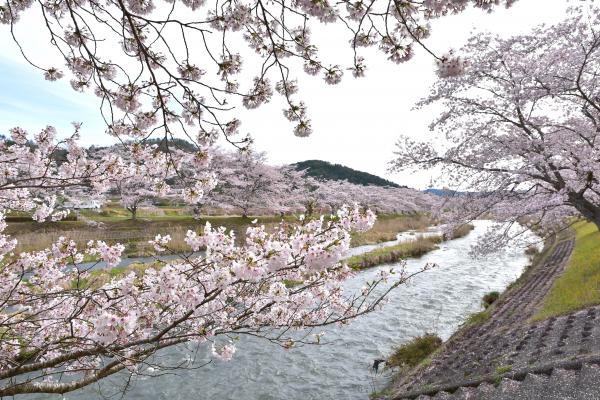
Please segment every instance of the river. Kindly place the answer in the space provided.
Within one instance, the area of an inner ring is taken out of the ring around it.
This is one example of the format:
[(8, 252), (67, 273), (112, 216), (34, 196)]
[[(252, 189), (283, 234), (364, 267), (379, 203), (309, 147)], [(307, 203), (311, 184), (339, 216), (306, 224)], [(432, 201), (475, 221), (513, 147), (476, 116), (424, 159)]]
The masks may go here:
[[(241, 338), (234, 359), (229, 362), (214, 361), (198, 369), (171, 371), (153, 371), (158, 377), (137, 377), (122, 398), (129, 400), (146, 399), (181, 400), (185, 399), (254, 400), (282, 399), (291, 400), (324, 400), (334, 399), (365, 400), (374, 387), (382, 389), (391, 376), (385, 372), (374, 375), (371, 368), (374, 359), (387, 357), (393, 347), (425, 333), (436, 333), (445, 340), (456, 330), (468, 315), (481, 309), (481, 298), (485, 293), (496, 290), (502, 291), (521, 274), (528, 261), (522, 244), (508, 247), (486, 258), (471, 259), (468, 254), (470, 247), (490, 226), (490, 221), (476, 221), (474, 230), (464, 238), (442, 243), (438, 249), (418, 259), (408, 260), (406, 269), (413, 272), (426, 263), (436, 263), (437, 267), (413, 278), (410, 284), (402, 286), (391, 293), (388, 302), (381, 310), (358, 318), (348, 326), (341, 328), (328, 328), (323, 338), (329, 344), (318, 346), (308, 346), (287, 350), (258, 339)], [(65, 399), (94, 399), (112, 395), (122, 383), (122, 378), (113, 377), (99, 385), (93, 386), (65, 395)], [(367, 270), (358, 274), (347, 283), (348, 289), (356, 289), (387, 265)], [(184, 347), (168, 349), (159, 356), (171, 361), (185, 360), (189, 353)], [(192, 365), (198, 366), (209, 360), (208, 350), (201, 346)], [(57, 396), (44, 395), (31, 398), (56, 400)], [(525, 238), (532, 242), (537, 239), (531, 234)]]

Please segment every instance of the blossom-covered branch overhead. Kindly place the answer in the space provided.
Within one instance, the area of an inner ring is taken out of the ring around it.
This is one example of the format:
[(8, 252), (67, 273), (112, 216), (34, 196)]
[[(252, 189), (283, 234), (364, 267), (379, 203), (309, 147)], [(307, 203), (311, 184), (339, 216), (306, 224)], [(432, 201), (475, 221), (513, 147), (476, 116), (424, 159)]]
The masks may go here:
[[(325, 82), (332, 85), (339, 83), (347, 70), (357, 77), (364, 76), (367, 66), (361, 49), (376, 46), (392, 62), (401, 63), (411, 59), (417, 48), (422, 48), (435, 58), (441, 76), (457, 75), (464, 66), (464, 61), (453, 54), (437, 55), (422, 42), (430, 35), (429, 20), (449, 14), (459, 13), (471, 5), (489, 11), (501, 4), (509, 7), (515, 0), (396, 0), (392, 1), (366, 0), (334, 2), (327, 0), (262, 1), (217, 0), (211, 3), (204, 0), (167, 1), (159, 0), (89, 0), (85, 1), (55, 0), (50, 1), (8, 0), (0, 6), (0, 22), (10, 26), (12, 35), (28, 61), (43, 71), (46, 78), (51, 81), (67, 77), (76, 91), (93, 91), (102, 101), (102, 112), (111, 134), (121, 138), (144, 138), (156, 131), (166, 134), (186, 132), (189, 140), (195, 141), (198, 134), (211, 137), (219, 133), (240, 148), (246, 146), (251, 138), (239, 136), (240, 122), (230, 114), (234, 104), (241, 102), (245, 108), (254, 109), (271, 100), (275, 91), (285, 99), (284, 116), (295, 124), (294, 134), (307, 137), (312, 131), (304, 102), (297, 99), (298, 83), (294, 72), (301, 66), (308, 75), (321, 75)], [(18, 32), (20, 20), (26, 18), (47, 32), (50, 43), (65, 65), (46, 65), (45, 60), (37, 60), (21, 42)], [(319, 53), (321, 39), (310, 34), (322, 24), (338, 25), (347, 32), (339, 38), (339, 45), (349, 46), (353, 55), (349, 60), (332, 59)], [(239, 79), (243, 67), (247, 76), (255, 76), (249, 83)]]

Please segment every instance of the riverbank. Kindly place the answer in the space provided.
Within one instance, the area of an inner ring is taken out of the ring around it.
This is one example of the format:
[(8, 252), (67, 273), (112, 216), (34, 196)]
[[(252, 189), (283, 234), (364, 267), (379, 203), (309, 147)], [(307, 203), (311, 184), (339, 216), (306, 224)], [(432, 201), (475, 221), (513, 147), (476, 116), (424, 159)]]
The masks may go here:
[(404, 375), (398, 376), (382, 398), (395, 399), (427, 399), (431, 398), (458, 399), (470, 398), (477, 399), (515, 398), (530, 399), (598, 399), (600, 394), (596, 384), (600, 379), (600, 350), (600, 310), (598, 298), (593, 298), (580, 288), (588, 281), (583, 276), (600, 276), (600, 233), (588, 224), (574, 225), (575, 233), (565, 234), (546, 246), (545, 250), (515, 284), (510, 287), (490, 309), (485, 311), (487, 317), (471, 318), (472, 324), (467, 324), (450, 338), (432, 358)]
[[(271, 230), (282, 221), (291, 222), (297, 221), (296, 216), (254, 216), (246, 217), (230, 215), (218, 216), (203, 216), (198, 219), (189, 214), (161, 215), (155, 216), (143, 214), (135, 220), (129, 219), (126, 212), (118, 212), (112, 207), (110, 215), (86, 213), (86, 218), (90, 215), (95, 215), (84, 221), (64, 221), (41, 223), (30, 221), (10, 222), (5, 232), (12, 235), (19, 241), (16, 253), (41, 250), (49, 247), (62, 236), (68, 237), (76, 242), (78, 246), (85, 246), (89, 240), (102, 240), (110, 244), (121, 243), (126, 246), (124, 256), (133, 258), (150, 256), (153, 252), (153, 247), (147, 243), (158, 234), (171, 236), (170, 248), (177, 252), (190, 251), (184, 240), (188, 230), (200, 232), (208, 221), (214, 226), (223, 226), (229, 231), (233, 231), (239, 245), (244, 241), (246, 229), (255, 221)], [(373, 228), (369, 232), (353, 234), (351, 243), (352, 247), (375, 244), (395, 239), (398, 233), (410, 230), (422, 230), (427, 228), (431, 222), (431, 218), (423, 214), (392, 215), (379, 215)]]
[(552, 286), (539, 311), (534, 317), (535, 320), (543, 320), (555, 316), (563, 315), (593, 305), (600, 304), (600, 232), (594, 224), (581, 221), (572, 226), (575, 233), (575, 246), (568, 267)]
[(414, 233), (414, 237), (398, 244), (378, 248), (363, 254), (352, 256), (346, 260), (348, 266), (355, 270), (361, 270), (384, 264), (394, 263), (407, 258), (418, 258), (430, 252), (439, 248), (439, 244), (445, 241), (458, 239), (464, 237), (471, 232), (475, 227), (471, 224), (465, 224), (455, 229), (449, 234), (433, 234)]
[[(392, 243), (402, 239), (402, 233), (396, 233), (395, 241), (389, 242), (377, 243), (380, 247), (375, 251), (369, 251), (371, 244), (353, 247), (353, 253), (358, 254), (345, 260), (351, 267), (357, 270), (364, 269), (350, 263), (354, 260), (360, 260), (363, 254), (369, 254), (368, 260), (373, 260), (373, 254), (380, 252), (384, 254), (392, 254), (392, 258), (388, 258), (388, 263), (407, 258), (415, 258), (434, 250), (438, 249), (438, 244), (444, 241), (441, 234), (432, 235), (432, 231), (420, 233), (411, 231), (404, 234), (406, 242), (396, 245)], [(161, 268), (167, 261), (179, 259), (178, 253), (165, 256), (156, 257), (150, 256), (137, 256), (131, 255), (123, 260), (117, 267), (106, 269), (103, 262), (96, 264), (94, 259), (86, 259), (84, 264), (80, 265), (80, 269), (90, 269), (91, 275), (89, 279), (76, 283), (82, 287), (98, 286), (109, 281), (114, 277), (120, 277), (132, 272), (140, 277), (147, 268)], [(469, 225), (466, 229), (461, 229), (460, 234), (452, 234), (450, 240), (465, 236), (473, 229), (473, 225)], [(292, 287), (301, 282), (286, 282), (287, 286)], [(378, 264), (383, 263), (383, 258), (378, 258)], [(181, 256), (190, 255), (189, 252), (180, 254)], [(406, 221), (406, 217), (401, 216), (402, 221)], [(389, 222), (385, 229), (389, 229)], [(388, 223), (392, 218), (388, 217)], [(423, 236), (428, 234), (431, 236)]]
[[(177, 375), (169, 374), (167, 369), (155, 371), (152, 377), (141, 376), (132, 381), (124, 399), (150, 399), (163, 400), (197, 398), (200, 392), (206, 399), (285, 399), (289, 400), (326, 399), (365, 400), (373, 389), (373, 379), (378, 389), (387, 381), (388, 373), (373, 375), (373, 360), (382, 358), (391, 353), (395, 345), (434, 330), (445, 341), (456, 330), (466, 315), (476, 311), (483, 295), (492, 290), (501, 291), (521, 274), (528, 261), (521, 247), (507, 247), (492, 258), (477, 261), (468, 256), (469, 248), (494, 224), (490, 221), (476, 221), (474, 231), (463, 239), (439, 243), (439, 249), (430, 252), (417, 259), (407, 259), (405, 269), (407, 273), (417, 272), (426, 263), (439, 265), (412, 278), (410, 285), (402, 285), (390, 293), (386, 304), (372, 313), (361, 316), (343, 327), (334, 325), (307, 332), (297, 332), (300, 339), (307, 333), (324, 333), (319, 346), (299, 346), (285, 350), (276, 345), (244, 335), (234, 338), (239, 349), (230, 363), (212, 359), (210, 344), (199, 345), (194, 359), (188, 370), (180, 370)], [(70, 400), (97, 399), (131, 377), (128, 373), (111, 380), (68, 394)], [(382, 270), (388, 270), (391, 266), (385, 265), (358, 272), (344, 283), (345, 294), (358, 293), (367, 283), (377, 279)], [(161, 359), (176, 364), (187, 361), (183, 358), (188, 350), (175, 347), (160, 352)], [(377, 289), (377, 294), (386, 289), (384, 285)], [(53, 400), (52, 395), (37, 400)], [(538, 239), (531, 235), (531, 242)]]
[(424, 231), (430, 226), (435, 225), (436, 221), (426, 214), (422, 213), (414, 213), (412, 214), (401, 214), (379, 215), (372, 229), (366, 232), (358, 233), (353, 233), (351, 239), (351, 246), (355, 247), (367, 245), (372, 245), (395, 240), (398, 233), (412, 231)]
[(349, 267), (355, 270), (362, 270), (380, 265), (393, 263), (408, 258), (417, 258), (438, 248), (438, 244), (442, 242), (442, 236), (437, 236), (427, 237), (421, 236), (409, 241), (395, 245), (387, 246), (376, 249), (363, 254), (353, 256), (346, 260)]

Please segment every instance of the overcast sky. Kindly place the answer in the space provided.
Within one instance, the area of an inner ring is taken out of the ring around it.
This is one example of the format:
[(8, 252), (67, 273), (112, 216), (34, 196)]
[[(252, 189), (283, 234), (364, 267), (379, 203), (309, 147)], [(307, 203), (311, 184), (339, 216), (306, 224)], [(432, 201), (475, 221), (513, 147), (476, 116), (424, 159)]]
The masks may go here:
[[(336, 86), (327, 86), (320, 77), (312, 77), (299, 73), (300, 92), (298, 97), (306, 102), (314, 132), (308, 139), (293, 137), (292, 126), (282, 115), (283, 102), (276, 95), (272, 102), (256, 110), (250, 111), (238, 109), (244, 133), (250, 132), (255, 140), (255, 149), (267, 152), (271, 164), (284, 164), (310, 159), (321, 159), (369, 172), (408, 186), (423, 188), (429, 184), (429, 174), (387, 174), (387, 163), (393, 156), (394, 143), (400, 135), (408, 135), (418, 138), (428, 134), (427, 128), (435, 110), (420, 111), (412, 110), (414, 103), (426, 94), (435, 78), (433, 58), (421, 51), (408, 63), (397, 65), (388, 61), (377, 50), (365, 53), (368, 68), (366, 78), (355, 79), (347, 72), (342, 83)], [(0, 132), (5, 133), (10, 127), (21, 126), (33, 132), (51, 124), (67, 135), (71, 130), (70, 121), (84, 122), (83, 138), (85, 144), (109, 144), (111, 139), (104, 133), (104, 124), (98, 111), (98, 101), (93, 94), (78, 94), (71, 89), (67, 79), (57, 82), (46, 82), (39, 71), (24, 62), (16, 45), (8, 40), (6, 27), (0, 27), (2, 37), (0, 59)], [(432, 23), (432, 36), (427, 42), (428, 46), (440, 54), (451, 48), (460, 48), (471, 35), (487, 31), (507, 36), (524, 32), (541, 23), (551, 24), (564, 18), (568, 3), (562, 0), (519, 0), (510, 10), (499, 9), (491, 15), (475, 9), (456, 16), (445, 17)], [(346, 36), (339, 38), (340, 30), (327, 28), (313, 34), (315, 44), (320, 44), (321, 58), (347, 65), (349, 60)], [(34, 53), (43, 49), (43, 42), (21, 24), (21, 37), (28, 37), (35, 44)]]

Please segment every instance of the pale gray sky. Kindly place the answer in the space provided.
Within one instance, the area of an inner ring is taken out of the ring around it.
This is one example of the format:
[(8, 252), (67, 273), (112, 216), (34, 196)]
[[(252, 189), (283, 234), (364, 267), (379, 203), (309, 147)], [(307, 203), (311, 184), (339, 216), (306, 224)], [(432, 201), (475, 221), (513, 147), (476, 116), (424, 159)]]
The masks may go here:
[[(254, 136), (256, 149), (268, 152), (270, 163), (283, 164), (310, 159), (320, 159), (342, 164), (378, 175), (405, 185), (420, 188), (426, 187), (429, 181), (429, 174), (386, 174), (387, 163), (393, 156), (394, 143), (400, 135), (409, 135), (417, 138), (427, 134), (434, 110), (415, 111), (411, 109), (417, 100), (428, 93), (430, 86), (435, 79), (435, 70), (432, 58), (421, 50), (409, 63), (398, 65), (389, 62), (376, 49), (364, 52), (368, 69), (366, 78), (354, 79), (348, 71), (340, 85), (327, 86), (321, 78), (308, 76), (297, 70), (300, 86), (299, 96), (307, 105), (314, 132), (308, 139), (293, 137), (292, 126), (282, 115), (283, 101), (276, 95), (272, 102), (254, 111), (238, 109), (244, 133), (249, 132)], [(19, 125), (35, 132), (47, 124), (54, 125), (63, 132), (69, 132), (69, 121), (76, 120), (84, 123), (83, 138), (86, 144), (105, 144), (110, 142), (98, 112), (98, 101), (93, 94), (79, 94), (71, 90), (67, 80), (52, 83), (44, 81), (39, 71), (24, 63), (16, 45), (7, 39), (6, 27), (0, 27), (0, 33), (3, 38), (0, 58), (0, 132), (6, 132), (8, 128)], [(477, 10), (471, 10), (456, 16), (445, 17), (432, 23), (432, 36), (426, 43), (440, 54), (451, 48), (460, 48), (472, 34), (489, 31), (504, 36), (526, 32), (540, 23), (550, 24), (563, 19), (569, 3), (562, 0), (519, 0), (510, 10), (500, 9), (490, 14)], [(313, 32), (313, 41), (320, 46), (320, 58), (342, 64), (349, 64), (350, 55), (345, 34), (341, 40), (335, 40), (343, 33), (333, 28), (325, 28), (321, 31)], [(35, 55), (44, 58), (51, 57), (38, 42), (42, 39), (39, 31), (20, 32), (33, 45)]]

